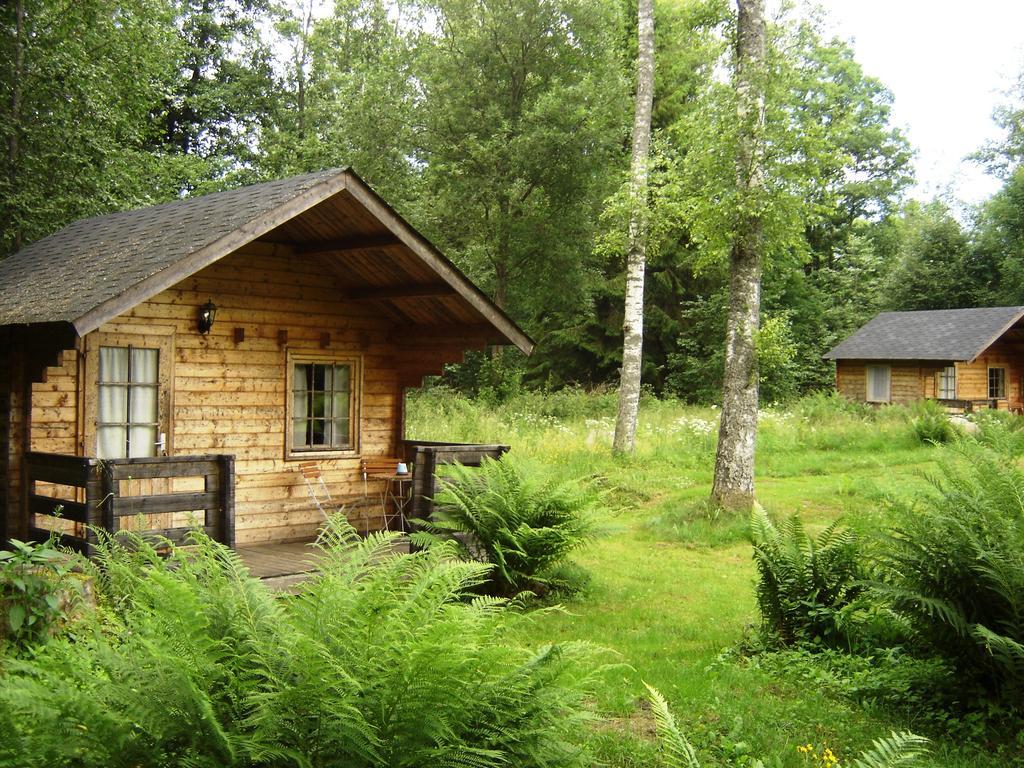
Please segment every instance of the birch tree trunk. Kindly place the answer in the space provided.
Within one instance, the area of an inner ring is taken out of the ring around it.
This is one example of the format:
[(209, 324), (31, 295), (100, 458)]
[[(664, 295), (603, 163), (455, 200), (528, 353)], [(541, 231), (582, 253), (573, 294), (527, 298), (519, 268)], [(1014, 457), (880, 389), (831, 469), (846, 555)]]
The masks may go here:
[(644, 285), (647, 237), (647, 192), (654, 82), (654, 33), (653, 0), (638, 0), (638, 71), (631, 159), (629, 244), (625, 295), (623, 361), (620, 376), (618, 412), (613, 445), (613, 453), (630, 453), (634, 452), (641, 379), (644, 308)]
[(759, 198), (764, 181), (765, 65), (766, 39), (763, 0), (738, 0), (737, 44), (735, 85), (737, 93), (739, 126), (737, 160), (737, 181), (740, 200), (740, 214), (730, 258), (730, 293), (728, 310), (722, 412), (716, 456), (712, 502), (726, 509), (734, 510), (749, 509), (754, 502), (754, 465), (758, 404), (758, 374), (755, 344), (760, 312), (760, 296), (764, 240)]

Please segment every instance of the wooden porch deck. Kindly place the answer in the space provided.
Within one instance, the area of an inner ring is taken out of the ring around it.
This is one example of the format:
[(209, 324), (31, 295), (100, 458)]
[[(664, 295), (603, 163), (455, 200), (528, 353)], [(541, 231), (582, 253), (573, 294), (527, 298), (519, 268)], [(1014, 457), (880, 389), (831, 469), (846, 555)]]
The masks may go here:
[[(261, 579), (269, 587), (283, 591), (291, 591), (318, 570), (318, 563), (322, 556), (312, 541), (306, 542), (294, 542), (239, 546), (236, 551), (253, 577)], [(395, 543), (394, 551), (404, 553), (409, 551), (408, 541), (400, 540)]]

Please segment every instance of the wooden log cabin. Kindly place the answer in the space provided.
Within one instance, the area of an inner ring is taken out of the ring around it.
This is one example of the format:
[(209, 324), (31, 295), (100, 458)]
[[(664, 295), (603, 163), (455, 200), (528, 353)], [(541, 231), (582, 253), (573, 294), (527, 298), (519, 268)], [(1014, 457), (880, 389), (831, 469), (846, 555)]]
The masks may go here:
[[(0, 262), (0, 479), (0, 541), (58, 530), (65, 543), (89, 551), (93, 525), (112, 530), (138, 524), (175, 538), (197, 523), (221, 540), (238, 546), (312, 539), (323, 519), (297, 467), (314, 461), (334, 502), (346, 507), (357, 526), (379, 527), (366, 510), (380, 509), (381, 482), (359, 469), (366, 458), (399, 456), (432, 467), (449, 456), (472, 462), (501, 452), (502, 447), (405, 443), (404, 392), (473, 349), (510, 344), (529, 354), (533, 342), (449, 261), (350, 170), (331, 170), (79, 221)], [(417, 487), (430, 490), (432, 478), (419, 477)]]
[(923, 399), (934, 399), (954, 411), (970, 411), (981, 407), (1020, 411), (1024, 405), (1024, 306), (1004, 307), (881, 313), (823, 356), (836, 362), (836, 390), (848, 399), (859, 402), (904, 404)]

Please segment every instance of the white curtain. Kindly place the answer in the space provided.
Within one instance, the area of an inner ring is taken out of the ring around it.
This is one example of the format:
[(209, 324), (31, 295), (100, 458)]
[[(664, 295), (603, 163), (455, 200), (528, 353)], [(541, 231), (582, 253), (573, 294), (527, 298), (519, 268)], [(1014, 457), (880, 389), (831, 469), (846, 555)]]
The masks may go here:
[(304, 364), (295, 365), (293, 377), (293, 446), (302, 447), (307, 445), (307, 420), (309, 415), (308, 408), (308, 372), (309, 366)]
[(159, 386), (159, 351), (154, 349), (140, 349), (116, 347), (101, 347), (99, 355), (99, 399), (97, 429), (99, 458), (149, 457), (157, 455)]

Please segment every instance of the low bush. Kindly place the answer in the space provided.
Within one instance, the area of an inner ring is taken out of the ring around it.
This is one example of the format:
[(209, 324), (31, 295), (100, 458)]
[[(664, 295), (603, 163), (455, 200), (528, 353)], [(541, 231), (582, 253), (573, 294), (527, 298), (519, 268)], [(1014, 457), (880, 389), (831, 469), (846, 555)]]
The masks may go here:
[(596, 533), (596, 525), (590, 511), (592, 495), (576, 482), (556, 483), (534, 475), (524, 475), (511, 461), (485, 459), (479, 468), (454, 466), (450, 475), (442, 479), (440, 491), (435, 498), (433, 519), (421, 523), (422, 533), (412, 535), (417, 543), (429, 545), (440, 540), (455, 540), (464, 559), (490, 565), (484, 585), (489, 594), (510, 597), (528, 590), (540, 596), (566, 582), (556, 577), (568, 556), (588, 542)]
[(910, 416), (912, 428), (918, 440), (924, 443), (942, 444), (953, 441), (959, 433), (950, 420), (948, 415), (943, 407), (933, 400), (922, 400), (913, 404), (910, 409)]
[(24, 649), (44, 639), (59, 620), (65, 610), (71, 608), (77, 596), (77, 585), (68, 576), (73, 560), (72, 556), (58, 550), (51, 539), (37, 544), (13, 539), (9, 541), (10, 550), (0, 551), (0, 647), (5, 641), (20, 649)]
[(99, 609), (25, 659), (0, 662), (0, 765), (105, 767), (190, 766), (345, 766), (590, 766), (588, 708), (601, 667), (591, 646), (567, 643), (530, 650), (510, 639), (512, 623), (531, 620), (492, 599), (467, 600), (467, 592), (486, 579), (487, 566), (457, 561), (449, 546), (404, 556), (392, 553), (393, 536), (380, 534), (360, 541), (348, 525), (334, 520), (322, 539), (322, 572), (302, 584), (295, 596), (282, 600), (246, 573), (235, 553), (199, 536), (188, 550), (175, 549), (166, 560), (139, 538), (127, 537), (131, 548), (108, 542), (101, 547), (98, 578)]
[(939, 478), (934, 480), (934, 492), (914, 504), (896, 505), (899, 521), (888, 536), (882, 555), (885, 585), (879, 588), (903, 615), (926, 650), (949, 660), (958, 671), (962, 686), (974, 685), (1006, 701), (1020, 701), (1024, 693), (1024, 472), (1012, 458), (976, 443), (964, 442), (943, 462)]
[(777, 527), (761, 506), (756, 504), (751, 514), (751, 533), (758, 578), (756, 593), (762, 620), (762, 633), (767, 641), (783, 645), (810, 644), (835, 647), (850, 644), (847, 628), (847, 616), (862, 590), (861, 580), (863, 576), (855, 534), (836, 523), (830, 524), (815, 540), (807, 534), (798, 516), (790, 516)]
[(859, 418), (865, 420), (873, 420), (879, 413), (878, 409), (865, 403), (854, 402), (835, 392), (818, 392), (804, 396), (794, 404), (790, 410), (799, 417), (818, 423), (830, 423), (838, 416)]

